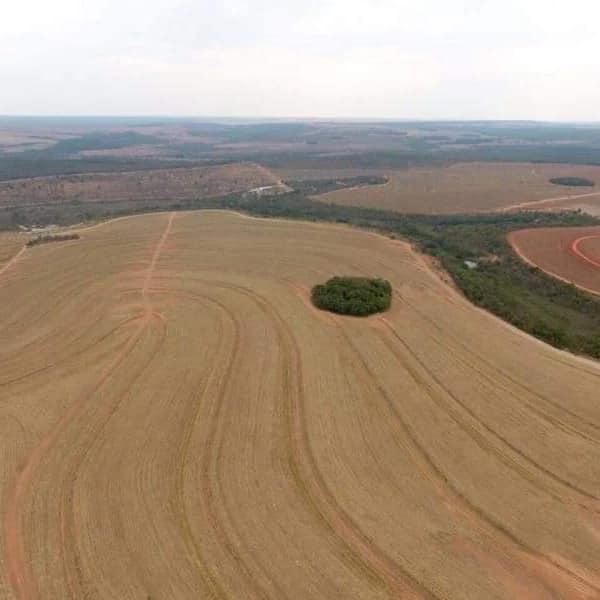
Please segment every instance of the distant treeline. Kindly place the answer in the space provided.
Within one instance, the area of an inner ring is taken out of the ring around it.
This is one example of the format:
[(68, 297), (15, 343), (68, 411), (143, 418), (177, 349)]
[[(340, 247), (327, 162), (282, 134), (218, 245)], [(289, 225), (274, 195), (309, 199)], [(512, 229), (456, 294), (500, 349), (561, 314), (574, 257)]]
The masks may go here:
[(585, 178), (577, 177), (559, 177), (550, 179), (550, 182), (556, 185), (568, 186), (579, 187), (591, 187), (595, 186), (595, 182)]
[(94, 132), (81, 136), (61, 140), (44, 150), (34, 151), (39, 155), (44, 155), (57, 157), (66, 156), (84, 151), (90, 151), (116, 149), (145, 144), (158, 144), (163, 142), (164, 140), (155, 136), (143, 134), (133, 131), (123, 131), (119, 132)]
[(47, 235), (39, 236), (30, 240), (25, 244), (29, 247), (37, 246), (37, 245), (56, 242), (60, 242), (80, 239), (80, 236), (75, 233), (73, 234), (63, 234)]
[(342, 178), (329, 178), (316, 180), (312, 179), (308, 180), (287, 180), (283, 182), (294, 190), (307, 196), (312, 196), (322, 194), (341, 189), (372, 185), (381, 185), (388, 182), (388, 178), (383, 176), (367, 175)]
[[(525, 263), (515, 255), (506, 238), (511, 230), (529, 227), (600, 225), (600, 221), (588, 215), (573, 211), (554, 213), (537, 212), (499, 213), (468, 215), (405, 215), (387, 211), (327, 204), (293, 193), (273, 198), (255, 198), (242, 203), (233, 196), (206, 202), (205, 207), (228, 208), (244, 211), (257, 216), (290, 218), (348, 224), (411, 240), (421, 251), (435, 257), (451, 276), (458, 287), (474, 304), (486, 309), (530, 334), (559, 348), (600, 358), (600, 299), (552, 277)], [(476, 264), (476, 268), (470, 268), (466, 261)]]
[[(516, 256), (505, 238), (514, 229), (537, 227), (600, 225), (600, 220), (576, 211), (499, 213), (462, 215), (413, 215), (368, 208), (344, 206), (321, 202), (298, 190), (284, 195), (263, 197), (234, 194), (220, 197), (174, 202), (168, 198), (158, 201), (107, 206), (101, 202), (35, 208), (35, 213), (18, 212), (12, 215), (14, 220), (22, 217), (35, 218), (35, 222), (73, 223), (86, 219), (108, 218), (122, 215), (166, 210), (231, 209), (263, 217), (275, 217), (347, 224), (410, 240), (423, 252), (435, 257), (451, 276), (458, 287), (471, 301), (529, 333), (557, 347), (600, 358), (600, 299), (581, 291), (526, 264)], [(466, 261), (476, 264), (471, 269)]]
[[(180, 160), (151, 160), (100, 158), (58, 158), (40, 154), (32, 155), (24, 152), (17, 156), (13, 155), (3, 156), (0, 160), (0, 181), (38, 177), (81, 174), (87, 173), (110, 172), (119, 172), (167, 168), (187, 167), (196, 166), (196, 163), (184, 162)], [(217, 163), (222, 164), (225, 160)]]

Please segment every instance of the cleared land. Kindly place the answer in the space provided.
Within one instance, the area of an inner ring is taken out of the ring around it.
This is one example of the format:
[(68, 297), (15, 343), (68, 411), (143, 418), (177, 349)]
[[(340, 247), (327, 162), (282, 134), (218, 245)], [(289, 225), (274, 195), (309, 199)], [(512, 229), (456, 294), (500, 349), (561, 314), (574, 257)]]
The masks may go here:
[[(319, 198), (324, 201), (354, 206), (386, 209), (409, 213), (441, 213), (482, 212), (503, 209), (519, 203), (527, 203), (559, 197), (569, 202), (569, 196), (582, 195), (582, 187), (557, 186), (549, 182), (550, 178), (578, 175), (600, 183), (600, 167), (573, 165), (518, 163), (461, 163), (443, 167), (420, 167), (388, 172), (389, 181), (386, 185), (357, 189), (348, 189), (331, 192)], [(596, 195), (600, 203), (600, 191)]]
[(244, 191), (258, 187), (276, 185), (280, 181), (275, 175), (265, 168), (253, 163), (237, 163), (218, 166), (150, 170), (130, 172), (118, 172), (44, 177), (0, 182), (0, 207), (28, 207), (40, 205), (60, 205), (74, 202), (89, 203), (101, 201), (107, 203), (162, 201), (167, 205), (171, 202), (182, 200), (190, 200)]
[(526, 229), (513, 232), (509, 235), (509, 240), (514, 249), (524, 260), (561, 279), (572, 283), (593, 293), (600, 294), (600, 227), (591, 227), (585, 228), (577, 227), (575, 228), (556, 228)]
[[(600, 370), (595, 364), (565, 355), (520, 334), (473, 307), (444, 285), (405, 244), (343, 227), (257, 220), (225, 212), (158, 214), (124, 219), (83, 231), (77, 244), (50, 244), (28, 249), (0, 278), (0, 495), (2, 522), (0, 541), (0, 588), (2, 598), (84, 599), (313, 598), (595, 598), (600, 594), (600, 407), (596, 401)], [(386, 277), (396, 290), (391, 311), (363, 320), (317, 312), (307, 297), (313, 284), (339, 273)]]
[(508, 207), (509, 209), (532, 210), (551, 210), (555, 211), (564, 210), (580, 210), (594, 216), (600, 216), (600, 191), (582, 192), (580, 187), (578, 192), (574, 192), (568, 196), (563, 195), (534, 202), (525, 202), (512, 206)]

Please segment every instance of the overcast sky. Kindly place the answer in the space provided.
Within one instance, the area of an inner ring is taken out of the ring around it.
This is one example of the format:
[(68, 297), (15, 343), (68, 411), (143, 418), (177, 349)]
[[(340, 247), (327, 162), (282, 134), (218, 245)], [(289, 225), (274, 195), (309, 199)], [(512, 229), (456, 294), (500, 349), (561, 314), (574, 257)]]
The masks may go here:
[(401, 118), (600, 120), (600, 1), (594, 0), (227, 0), (212, 2), (201, 0), (4, 0), (0, 17), (0, 114), (158, 115)]

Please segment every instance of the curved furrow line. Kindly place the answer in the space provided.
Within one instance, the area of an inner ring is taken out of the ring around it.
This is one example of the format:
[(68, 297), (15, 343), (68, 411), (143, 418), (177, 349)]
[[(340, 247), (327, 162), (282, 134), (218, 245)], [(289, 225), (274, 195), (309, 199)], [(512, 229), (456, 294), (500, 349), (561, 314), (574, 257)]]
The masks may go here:
[[(566, 488), (579, 494), (588, 500), (598, 501), (600, 498), (584, 489), (577, 486), (556, 474), (528, 456), (481, 420), (469, 407), (443, 386), (439, 380), (417, 356), (412, 352), (385, 318), (379, 319), (392, 331), (415, 359), (453, 399), (478, 423), (526, 461), (533, 465), (537, 469)], [(528, 472), (520, 467), (516, 462), (496, 448), (495, 452), (502, 457), (505, 464), (518, 471), (535, 486), (549, 494), (558, 501), (564, 501), (563, 496), (558, 496), (546, 487), (542, 487), (538, 482), (528, 476)], [(424, 320), (433, 326), (437, 331), (442, 332), (441, 327), (434, 322), (430, 317), (426, 316), (398, 293), (394, 291), (394, 298), (411, 308), (415, 312)], [(564, 422), (563, 427), (574, 434), (587, 439), (586, 434)], [(510, 381), (529, 391), (529, 387), (519, 382), (496, 368), (501, 375), (505, 375)], [(454, 341), (471, 356), (475, 356), (473, 351), (468, 349), (466, 345), (458, 340)], [(551, 404), (555, 403), (536, 392), (532, 393)], [(463, 422), (459, 418), (455, 421), (463, 428)], [(482, 362), (489, 366), (489, 361), (481, 357)], [(458, 354), (448, 348), (454, 358)], [(433, 339), (438, 345), (443, 346), (439, 340)], [(363, 272), (356, 265), (352, 265), (359, 272)], [(595, 438), (591, 438), (592, 443), (599, 443)], [(576, 414), (566, 408), (565, 412)], [(393, 345), (388, 347), (394, 352)], [(483, 445), (487, 445), (482, 437)], [(545, 415), (550, 421), (551, 416)], [(447, 332), (443, 333), (448, 337)], [(476, 359), (480, 359), (479, 354)], [(476, 432), (472, 428), (472, 433)]]
[[(487, 373), (473, 362), (468, 361), (452, 348), (448, 344), (444, 344), (439, 338), (430, 337), (431, 341), (439, 347), (451, 354), (454, 361), (461, 364), (467, 369), (473, 371), (493, 388), (498, 388), (504, 392), (513, 399), (516, 403), (521, 405), (530, 413), (553, 427), (559, 429), (566, 434), (585, 441), (595, 445), (600, 445), (600, 438), (596, 438), (551, 414), (544, 411), (534, 404), (516, 393), (507, 385), (501, 382), (501, 377), (496, 379)], [(470, 354), (474, 357), (474, 353)]]
[(600, 262), (590, 257), (582, 251), (580, 247), (582, 242), (592, 239), (596, 239), (600, 238), (600, 235), (590, 235), (581, 237), (577, 239), (572, 242), (569, 249), (572, 254), (577, 258), (581, 259), (592, 266), (595, 269), (600, 269)]
[[(16, 378), (5, 381), (0, 381), (0, 387), (4, 387), (21, 382), (29, 378), (52, 369), (68, 364), (73, 359), (81, 359), (84, 354), (107, 340), (121, 329), (129, 324), (139, 320), (139, 316), (124, 320), (92, 343), (81, 349), (65, 357), (60, 360), (30, 372), (24, 374)], [(124, 342), (124, 345), (128, 342)]]
[[(477, 430), (478, 425), (494, 438), (513, 452), (526, 463), (559, 485), (566, 487), (568, 491), (576, 493), (588, 500), (600, 500), (597, 496), (563, 478), (530, 457), (519, 448), (479, 418), (475, 412), (455, 394), (446, 387), (443, 383), (411, 349), (385, 318), (381, 320), (405, 350), (427, 375), (460, 409), (453, 409), (434, 388), (434, 387), (403, 359), (403, 366), (410, 372), (412, 377), (427, 389), (432, 399), (485, 451), (490, 451), (497, 455), (506, 465), (514, 470), (539, 489), (544, 491), (556, 500), (563, 501), (565, 497), (557, 494), (531, 477), (532, 471), (525, 468), (495, 445), (489, 442), (484, 435)], [(382, 337), (383, 341), (399, 360), (402, 360), (396, 348)], [(463, 410), (476, 425), (470, 424), (460, 416)]]
[(22, 600), (32, 600), (38, 597), (38, 591), (31, 572), (22, 534), (22, 519), (21, 510), (23, 502), (23, 498), (29, 489), (32, 481), (44, 458), (63, 432), (84, 407), (86, 401), (98, 391), (131, 352), (140, 339), (143, 328), (138, 328), (125, 344), (114, 360), (102, 374), (99, 380), (77, 401), (66, 411), (56, 424), (41, 440), (26, 459), (24, 466), (18, 474), (9, 492), (4, 520), (4, 529), (6, 560), (10, 578), (16, 597)]
[[(52, 290), (47, 290), (47, 296), (43, 304), (44, 310), (36, 315), (34, 319), (29, 319), (28, 324), (30, 327), (35, 326), (39, 323), (43, 323), (47, 320), (49, 315), (54, 315), (58, 306), (64, 308), (65, 304), (71, 299), (79, 296), (81, 291), (88, 289), (93, 292), (99, 281), (97, 272), (92, 274), (83, 279), (78, 277), (77, 283), (73, 283), (72, 277), (69, 277), (71, 271), (63, 269), (59, 272), (54, 272), (51, 279), (52, 285)], [(4, 320), (0, 326), (0, 332), (7, 327), (20, 322), (21, 316), (17, 315), (11, 320)], [(30, 342), (25, 346), (21, 347), (19, 351), (33, 344), (38, 345), (44, 340), (51, 338), (54, 334), (51, 332)], [(97, 304), (97, 299), (93, 295), (86, 304), (91, 306)], [(71, 270), (73, 271), (78, 267), (76, 262)], [(11, 359), (15, 356), (11, 350)], [(139, 287), (135, 290), (139, 294)], [(66, 286), (66, 291), (63, 291)], [(62, 291), (60, 295), (57, 294)]]
[[(509, 386), (501, 382), (501, 378), (495, 379), (474, 363), (463, 358), (448, 345), (443, 343), (440, 339), (430, 337), (431, 341), (444, 350), (452, 354), (453, 360), (459, 363), (469, 370), (472, 370), (492, 387), (499, 388), (509, 396), (517, 403), (523, 405), (526, 410), (551, 426), (561, 430), (568, 435), (581, 439), (594, 445), (600, 445), (600, 438), (594, 437), (549, 413), (545, 412), (532, 403), (528, 401), (522, 396), (517, 395)], [(475, 356), (472, 352), (470, 356)]]
[[(523, 467), (515, 460), (497, 446), (489, 442), (482, 433), (477, 430), (478, 424), (487, 430), (487, 426), (467, 411), (469, 415), (476, 424), (469, 424), (460, 417), (460, 413), (449, 406), (442, 398), (441, 394), (422, 376), (409, 363), (389, 341), (380, 333), (381, 340), (409, 374), (413, 380), (420, 388), (424, 389), (437, 406), (449, 416), (484, 452), (493, 454), (510, 469), (514, 471), (533, 486), (547, 494), (556, 501), (563, 502), (564, 498), (548, 487), (543, 485), (531, 476), (531, 472)], [(442, 389), (444, 393), (451, 397), (455, 403), (462, 407), (462, 402), (453, 394), (441, 385), (436, 378), (432, 377), (431, 372), (426, 370), (427, 375)], [(423, 369), (422, 364), (416, 359), (413, 353), (409, 350), (407, 345), (402, 345), (408, 353)], [(398, 341), (402, 342), (398, 337)]]
[[(588, 500), (598, 501), (600, 498), (554, 473), (528, 456), (481, 420), (477, 416), (470, 408), (445, 387), (423, 362), (412, 352), (385, 318), (379, 319), (386, 325), (406, 348), (413, 357), (426, 371), (442, 389), (452, 397), (474, 420), (500, 440), (527, 462), (531, 464), (540, 471), (563, 486), (579, 494)], [(564, 497), (558, 496), (546, 487), (542, 487), (537, 481), (528, 476), (529, 472), (525, 470), (512, 459), (497, 448), (493, 449), (502, 459), (506, 464), (517, 471), (535, 486), (549, 494), (558, 501), (564, 501)], [(394, 298), (411, 308), (415, 312), (424, 320), (433, 326), (437, 331), (442, 332), (441, 327), (434, 322), (431, 318), (425, 315), (404, 298), (398, 292), (394, 292)], [(465, 344), (457, 340), (455, 340), (458, 345), (472, 356), (474, 356), (473, 352), (467, 348)], [(574, 429), (574, 433), (584, 437), (585, 433), (570, 427), (567, 423), (563, 426), (568, 429)], [(528, 387), (507, 376), (514, 383), (528, 390)], [(460, 426), (464, 428), (464, 424), (461, 419), (452, 417)], [(351, 266), (359, 272), (363, 272), (355, 265)], [(487, 446), (484, 438), (480, 437), (480, 441)], [(471, 438), (476, 431), (471, 428)], [(436, 339), (434, 341), (440, 345), (442, 345), (440, 341)], [(449, 349), (453, 357), (457, 354)], [(482, 358), (482, 360), (485, 364), (489, 364), (489, 362)], [(536, 393), (537, 397), (546, 398)], [(389, 346), (392, 351), (394, 351), (393, 346)], [(444, 332), (447, 338), (447, 332)]]
[[(76, 599), (85, 597), (88, 591), (89, 582), (84, 581), (84, 576), (78, 551), (75, 530), (74, 502), (75, 484), (79, 473), (102, 432), (107, 426), (125, 399), (129, 391), (142, 376), (146, 373), (163, 346), (166, 338), (166, 323), (154, 312), (153, 317), (159, 321), (161, 334), (151, 351), (147, 355), (142, 365), (138, 366), (134, 372), (127, 371), (131, 378), (126, 387), (118, 397), (105, 407), (101, 418), (89, 433), (91, 439), (78, 455), (75, 463), (70, 468), (63, 479), (59, 515), (61, 544), (59, 549), (64, 576), (71, 593), (71, 598)], [(71, 566), (68, 565), (67, 553), (70, 546)], [(72, 448), (79, 448), (78, 444), (73, 444)]]
[[(510, 532), (506, 532), (503, 527), (498, 527), (497, 522), (480, 508), (472, 503), (463, 493), (458, 490), (446, 474), (437, 464), (420, 440), (415, 430), (402, 415), (397, 406), (395, 401), (379, 383), (376, 375), (371, 369), (346, 332), (342, 334), (355, 359), (353, 363), (358, 371), (362, 370), (366, 375), (366, 379), (383, 400), (393, 416), (391, 423), (395, 433), (398, 446), (410, 460), (418, 473), (430, 483), (444, 503), (451, 501), (454, 508), (458, 509), (467, 522), (484, 537), (489, 548), (495, 550), (499, 556), (515, 557), (515, 551), (529, 553), (520, 542), (514, 540)], [(413, 380), (420, 388), (420, 382)]]
[[(226, 394), (236, 360), (240, 354), (240, 323), (231, 310), (224, 304), (208, 296), (196, 293), (175, 291), (169, 288), (152, 288), (152, 293), (163, 293), (173, 297), (215, 305), (223, 312), (234, 326), (234, 349), (229, 352), (224, 373), (217, 379), (221, 382), (217, 395), (218, 405), (213, 419), (218, 426), (209, 428), (209, 435), (205, 443), (209, 447), (205, 454), (209, 457), (202, 461), (203, 474), (208, 483), (201, 488), (211, 490), (211, 476), (209, 472), (216, 461), (212, 457), (216, 438), (224, 439), (219, 433), (223, 419), (219, 418), (225, 404)], [(183, 497), (184, 471), (193, 432), (204, 406), (203, 401), (211, 382), (216, 379), (217, 362), (210, 372), (208, 378), (197, 395), (201, 398), (196, 404), (196, 409), (184, 432), (182, 454), (184, 458), (180, 463), (179, 480), (177, 494), (181, 514), (180, 527), (201, 571), (210, 588), (211, 597), (226, 598), (227, 594), (215, 575), (210, 569), (200, 545), (193, 534)], [(234, 561), (244, 576), (247, 585), (255, 590), (257, 597), (269, 598), (268, 593), (259, 585), (247, 563), (247, 557), (241, 552), (222, 526), (216, 509), (218, 505), (221, 510), (225, 512), (231, 522), (235, 521), (225, 502), (222, 488), (217, 476), (214, 484), (219, 488), (217, 496), (209, 492), (209, 500), (205, 505), (205, 511), (210, 516), (211, 527), (223, 542), (222, 546)], [(253, 556), (253, 560), (265, 577), (270, 579), (268, 569)], [(285, 594), (275, 582), (271, 580), (272, 585), (277, 588), (278, 598), (285, 598)], [(217, 503), (220, 497), (223, 504)]]
[[(248, 541), (242, 534), (240, 528), (235, 526), (236, 521), (234, 512), (230, 507), (222, 478), (218, 476), (224, 472), (222, 466), (224, 462), (224, 448), (227, 438), (223, 423), (227, 421), (227, 413), (233, 410), (231, 403), (227, 403), (224, 408), (224, 417), (218, 424), (218, 428), (216, 432), (217, 443), (215, 455), (216, 476), (215, 481), (223, 502), (224, 511), (239, 539), (243, 540), (247, 547), (250, 548)], [(284, 600), (289, 596), (283, 589), (271, 576), (268, 569), (262, 562), (255, 558), (254, 560), (264, 579), (268, 580), (272, 589), (276, 595), (274, 596), (262, 586), (258, 585), (255, 577), (252, 577), (252, 573), (248, 568), (247, 573), (257, 591), (257, 597), (262, 598), (266, 600), (271, 597)], [(244, 568), (245, 562), (242, 554), (236, 550), (236, 545), (232, 544), (231, 549), (239, 556), (238, 560)], [(263, 387), (264, 377), (259, 380), (259, 388)], [(269, 346), (266, 352), (272, 352), (273, 348)], [(262, 310), (262, 309), (251, 297), (250, 299)], [(252, 552), (249, 549), (249, 555), (252, 556)], [(262, 313), (267, 317), (266, 313)]]
[(205, 483), (200, 488), (208, 493), (200, 493), (204, 510), (210, 521), (211, 527), (222, 546), (234, 561), (243, 574), (248, 585), (262, 598), (266, 597), (262, 589), (257, 588), (257, 584), (253, 579), (242, 554), (238, 551), (221, 524), (217, 509), (219, 498), (212, 493), (213, 485), (212, 478), (213, 460), (218, 428), (226, 398), (232, 373), (236, 362), (240, 358), (241, 338), (241, 326), (234, 314), (227, 306), (211, 298), (196, 294), (174, 292), (172, 296), (212, 303), (220, 309), (233, 326), (234, 333), (233, 346), (226, 361), (224, 371), (220, 377), (216, 373), (218, 364), (216, 361), (210, 372), (206, 382), (199, 394), (200, 399), (197, 403), (197, 408), (184, 433), (178, 481), (178, 503), (181, 513), (181, 525), (188, 544), (192, 548), (195, 559), (210, 590), (211, 598), (227, 598), (228, 595), (218, 578), (218, 574), (209, 567), (200, 544), (194, 535), (186, 508), (183, 489), (185, 468), (190, 449), (192, 436), (204, 405), (203, 400), (213, 380), (218, 381), (218, 390), (215, 401), (215, 407), (211, 419), (215, 425), (208, 428), (208, 436), (204, 443), (205, 448), (200, 465), (202, 479)]
[[(500, 377), (505, 379), (515, 386), (525, 391), (543, 402), (548, 404), (570, 416), (574, 420), (590, 428), (600, 431), (600, 424), (586, 419), (580, 415), (554, 400), (545, 395), (538, 392), (528, 385), (512, 376), (503, 370), (480, 354), (476, 354), (464, 343), (457, 338), (453, 338), (454, 343), (465, 353), (473, 357), (478, 361), (481, 362)], [(394, 294), (396, 297), (440, 333), (445, 333), (439, 338), (448, 337), (448, 332), (443, 330), (438, 324), (411, 303), (399, 295)], [(454, 350), (448, 346), (446, 346), (451, 353), (455, 355)], [(600, 376), (600, 374), (595, 373), (595, 375)], [(443, 343), (438, 342), (440, 346)]]
[[(600, 379), (600, 369), (594, 369), (591, 363), (595, 362), (595, 359), (580, 357), (573, 355), (574, 358), (582, 358), (582, 360), (575, 365), (573, 359), (568, 360), (563, 358), (555, 353), (547, 355), (548, 359), (579, 373), (583, 373), (597, 379)], [(597, 428), (600, 428), (599, 424)]]
[[(43, 344), (56, 338), (56, 332), (59, 331), (63, 332), (68, 329), (73, 330), (77, 332), (77, 336), (68, 342), (72, 344), (86, 338), (88, 329), (103, 318), (99, 317), (87, 330), (83, 330), (74, 323), (79, 319), (74, 319), (73, 323), (65, 326), (57, 327), (43, 335), (35, 338), (25, 344), (20, 346), (17, 350), (9, 350), (11, 360), (18, 362), (22, 354), (26, 354), (29, 349), (33, 347), (40, 348)], [(36, 319), (28, 320), (27, 324), (30, 329), (36, 329), (36, 322), (47, 322), (47, 316), (56, 312), (52, 310), (45, 313)], [(85, 313), (91, 308), (97, 306), (98, 300), (92, 296), (85, 304), (78, 306), (78, 311)], [(70, 299), (78, 294), (75, 290), (71, 290), (63, 296), (66, 299)], [(78, 290), (89, 289), (89, 285), (85, 284), (77, 287)], [(65, 302), (61, 299), (57, 304), (64, 308)], [(138, 288), (137, 293), (140, 293)]]
[[(71, 281), (64, 272), (60, 274), (61, 280), (58, 276), (54, 278), (53, 283), (55, 284), (52, 290), (46, 290), (48, 298), (43, 304), (44, 310), (38, 313), (35, 317), (28, 320), (28, 326), (35, 326), (46, 321), (51, 316), (55, 315), (59, 307), (64, 306), (66, 302), (75, 297), (80, 291), (88, 288), (96, 282), (92, 277), (87, 281), (72, 284), (67, 290), (57, 297), (57, 293), (64, 287), (66, 281)], [(16, 323), (20, 323), (22, 318), (19, 314), (11, 315), (12, 319), (6, 319), (0, 326), (0, 333)], [(90, 300), (91, 305), (94, 300)]]
[[(509, 540), (532, 557), (544, 562), (596, 593), (600, 595), (600, 584), (592, 583), (568, 567), (551, 557), (541, 553), (520, 538), (495, 518), (473, 503), (459, 491), (445, 474), (437, 465), (426, 449), (419, 441), (417, 434), (403, 418), (384, 388), (380, 384), (376, 383), (381, 392), (388, 401), (397, 417), (402, 423), (404, 429), (411, 438), (424, 459), (439, 479), (447, 485), (453, 495), (470, 513), (489, 525), (507, 540)], [(417, 385), (423, 387), (432, 400), (446, 412), (444, 403), (437, 400), (435, 390), (406, 361), (400, 357), (396, 348), (395, 354)], [(418, 360), (407, 347), (401, 338), (396, 334), (398, 341), (418, 363)], [(361, 361), (376, 382), (376, 378), (362, 357)], [(464, 427), (451, 413), (448, 413), (459, 426)], [(495, 454), (505, 463), (505, 455), (501, 453)], [(482, 450), (487, 451), (494, 448), (484, 444)], [(435, 376), (428, 373), (435, 380)], [(392, 345), (387, 346), (392, 350)], [(473, 438), (476, 443), (478, 438)]]
[(283, 396), (287, 399), (288, 411), (287, 421), (289, 429), (290, 449), (289, 463), (297, 486), (318, 518), (352, 556), (344, 556), (352, 567), (395, 597), (437, 599), (437, 595), (427, 588), (405, 569), (387, 555), (364, 533), (353, 519), (338, 503), (319, 469), (309, 441), (303, 406), (302, 368), (299, 348), (292, 332), (274, 306), (263, 296), (245, 287), (219, 281), (217, 285), (244, 293), (261, 305), (265, 313), (273, 322), (278, 330), (282, 345), (286, 348), (282, 360), (281, 371), (284, 375), (285, 392)]
[[(215, 599), (226, 599), (227, 595), (216, 574), (210, 567), (200, 543), (194, 535), (186, 506), (184, 490), (185, 486), (185, 473), (191, 446), (192, 436), (197, 426), (204, 404), (204, 397), (213, 379), (217, 377), (216, 373), (219, 362), (216, 358), (221, 356), (222, 349), (225, 345), (224, 336), (219, 335), (219, 345), (215, 351), (215, 358), (205, 383), (196, 395), (195, 409), (187, 420), (183, 430), (180, 444), (176, 490), (175, 509), (179, 516), (178, 525), (188, 549), (196, 567), (200, 572), (203, 581), (208, 589), (208, 598)], [(239, 324), (225, 308), (224, 312), (234, 325), (234, 338), (233, 347), (226, 360), (225, 374), (221, 377), (221, 381), (225, 381), (227, 374), (231, 371), (234, 358), (238, 352), (239, 338)], [(200, 298), (185, 294), (185, 299), (201, 302)], [(168, 293), (173, 297), (182, 297), (181, 293), (173, 291)], [(211, 511), (205, 507), (206, 513)], [(202, 498), (205, 494), (199, 493)]]
[(148, 287), (160, 253), (172, 226), (173, 214), (170, 214), (167, 226), (156, 247), (149, 266), (142, 290), (142, 298), (145, 310), (140, 324), (122, 349), (96, 382), (82, 396), (79, 400), (74, 402), (58, 421), (39, 442), (26, 458), (23, 468), (18, 472), (9, 490), (3, 522), (3, 530), (5, 541), (5, 559), (11, 584), (18, 600), (34, 600), (39, 594), (28, 559), (22, 530), (23, 518), (21, 512), (24, 496), (29, 490), (32, 481), (43, 460), (69, 425), (85, 406), (86, 401), (97, 392), (118, 368), (136, 346), (152, 315), (152, 308), (148, 298)]
[[(219, 523), (216, 507), (217, 499), (221, 498), (220, 508), (224, 511), (231, 523), (235, 523), (235, 519), (228, 505), (221, 481), (216, 476), (215, 482), (219, 492), (218, 498), (212, 498), (210, 508), (211, 520), (221, 539), (225, 541), (224, 547), (244, 575), (247, 585), (253, 588), (257, 597), (266, 599), (270, 597), (268, 592), (257, 582), (247, 561), (250, 556), (264, 577), (269, 580), (277, 594), (276, 598), (284, 600), (287, 596), (284, 590), (270, 577), (268, 568), (249, 551), (246, 558)], [(241, 325), (233, 312), (224, 304), (211, 297), (196, 293), (164, 291), (175, 297), (182, 297), (194, 301), (209, 303), (218, 307), (234, 326), (234, 349), (229, 353), (224, 374), (219, 378), (221, 382), (217, 396), (219, 406), (218, 413), (226, 412), (225, 400), (227, 388), (240, 347), (240, 337)], [(214, 419), (218, 426), (210, 428), (207, 457), (204, 463), (205, 477), (209, 477), (210, 462), (217, 464), (222, 453), (223, 442), (226, 438), (221, 424), (227, 419), (218, 419), (216, 413)], [(183, 490), (183, 471), (189, 450), (192, 434), (204, 404), (202, 400), (217, 370), (215, 364), (209, 375), (208, 380), (199, 393), (201, 399), (197, 404), (197, 408), (184, 434), (184, 460), (181, 464), (179, 489)], [(200, 547), (192, 533), (187, 514), (183, 507), (186, 524), (185, 530), (199, 559), (205, 564)], [(216, 577), (212, 574), (211, 581), (219, 597), (227, 598), (224, 591), (218, 584)], [(184, 507), (183, 494), (180, 490), (179, 503)], [(215, 459), (211, 460), (217, 438)], [(249, 547), (248, 540), (244, 539), (245, 545)], [(210, 490), (210, 481), (205, 488)], [(214, 287), (221, 287), (217, 282)], [(221, 472), (217, 466), (216, 473)]]

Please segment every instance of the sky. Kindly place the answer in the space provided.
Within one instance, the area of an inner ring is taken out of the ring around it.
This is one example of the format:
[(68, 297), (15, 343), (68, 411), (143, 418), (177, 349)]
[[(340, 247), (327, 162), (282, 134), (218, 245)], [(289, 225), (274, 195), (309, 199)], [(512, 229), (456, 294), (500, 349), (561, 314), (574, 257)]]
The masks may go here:
[(596, 0), (362, 0), (224, 0), (217, 2), (190, 0), (4, 0), (0, 20), (0, 114), (71, 115), (123, 115), (447, 119), (515, 119), (600, 121), (600, 2)]

